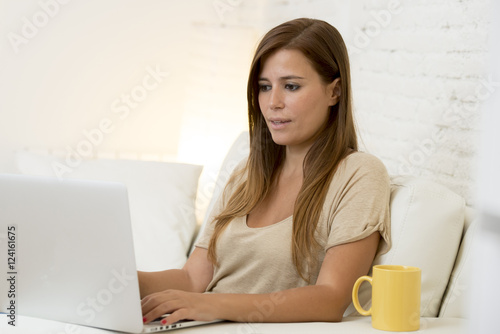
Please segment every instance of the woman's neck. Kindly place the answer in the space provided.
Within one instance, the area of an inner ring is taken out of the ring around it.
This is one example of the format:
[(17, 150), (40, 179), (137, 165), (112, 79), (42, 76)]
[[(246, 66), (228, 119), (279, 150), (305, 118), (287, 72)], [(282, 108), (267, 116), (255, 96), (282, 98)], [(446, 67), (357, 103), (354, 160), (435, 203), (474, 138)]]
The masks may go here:
[(304, 160), (309, 148), (305, 149), (299, 149), (301, 150), (291, 148), (287, 146), (285, 152), (285, 158), (281, 170), (281, 177), (284, 177), (285, 179), (299, 177), (297, 176), (303, 177), (303, 164)]

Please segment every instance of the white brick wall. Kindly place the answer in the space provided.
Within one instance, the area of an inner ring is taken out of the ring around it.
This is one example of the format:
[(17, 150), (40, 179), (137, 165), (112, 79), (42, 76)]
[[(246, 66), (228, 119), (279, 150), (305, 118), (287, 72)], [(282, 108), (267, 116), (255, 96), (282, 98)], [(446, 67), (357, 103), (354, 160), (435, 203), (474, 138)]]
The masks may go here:
[(463, 196), (471, 203), (474, 195), (474, 178), (479, 126), (480, 104), (490, 96), (492, 90), (499, 86), (496, 79), (489, 76), (486, 72), (488, 17), (491, 2), (476, 0), (464, 1), (400, 1), (399, 14), (394, 14), (386, 21), (377, 21), (373, 13), (388, 12), (388, 1), (360, 1), (356, 10), (352, 15), (352, 24), (354, 31), (368, 33), (368, 29), (376, 23), (382, 22), (379, 34), (371, 38), (367, 46), (359, 49), (351, 57), (354, 85), (354, 93), (357, 118), (366, 149), (383, 159), (391, 174), (407, 174), (424, 176), (446, 185)]
[(233, 11), (227, 11), (227, 18), (222, 29), (232, 29), (240, 25), (251, 26), (262, 34), (272, 27), (287, 20), (303, 16), (324, 19), (336, 26), (345, 38), (351, 57), (355, 111), (363, 144), (363, 149), (375, 154), (383, 160), (391, 174), (408, 174), (427, 177), (443, 184), (465, 197), (470, 205), (474, 194), (474, 178), (479, 126), (480, 106), (500, 84), (500, 78), (494, 78), (486, 72), (490, 1), (486, 0), (338, 0), (334, 1), (316, 0), (288, 0), (234, 1), (224, 0), (235, 5)]

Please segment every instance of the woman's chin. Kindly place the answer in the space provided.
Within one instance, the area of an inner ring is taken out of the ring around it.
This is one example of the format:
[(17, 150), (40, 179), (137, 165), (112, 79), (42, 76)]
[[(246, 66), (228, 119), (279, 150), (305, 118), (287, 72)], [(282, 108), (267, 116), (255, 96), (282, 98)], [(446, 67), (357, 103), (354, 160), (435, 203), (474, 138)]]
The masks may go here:
[(272, 135), (272, 139), (275, 144), (283, 146), (286, 146), (290, 144), (290, 140), (288, 140), (282, 136)]

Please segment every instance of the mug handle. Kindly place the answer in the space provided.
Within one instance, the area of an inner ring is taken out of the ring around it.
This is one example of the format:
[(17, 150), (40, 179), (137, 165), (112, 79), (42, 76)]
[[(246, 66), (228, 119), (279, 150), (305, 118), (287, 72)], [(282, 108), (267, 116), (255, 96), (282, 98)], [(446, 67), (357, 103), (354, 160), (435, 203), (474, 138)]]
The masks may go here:
[(372, 314), (372, 310), (371, 306), (369, 310), (364, 310), (360, 304), (359, 302), (358, 295), (358, 291), (361, 284), (365, 281), (370, 282), (368, 283), (372, 284), (372, 277), (368, 276), (363, 276), (358, 278), (353, 287), (352, 296), (353, 304), (356, 309), (361, 315), (368, 316)]

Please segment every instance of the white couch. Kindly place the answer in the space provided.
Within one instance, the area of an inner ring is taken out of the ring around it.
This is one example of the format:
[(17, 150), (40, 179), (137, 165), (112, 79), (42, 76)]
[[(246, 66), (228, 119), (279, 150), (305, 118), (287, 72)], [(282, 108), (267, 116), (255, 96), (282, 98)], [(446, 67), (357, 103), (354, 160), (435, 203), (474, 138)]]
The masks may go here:
[[(393, 247), (388, 253), (375, 259), (374, 263), (397, 264), (416, 266), (422, 269), (421, 331), (429, 333), (458, 333), (467, 331), (467, 296), (470, 289), (471, 249), (477, 237), (473, 210), (465, 205), (464, 199), (441, 185), (418, 178), (406, 176), (393, 176), (392, 181), (391, 208)], [(134, 238), (138, 267), (143, 270), (155, 270), (180, 267), (188, 255), (198, 232), (196, 221), (196, 213), (200, 214), (195, 205), (196, 196), (205, 216), (202, 227), (206, 224), (206, 216), (236, 164), (248, 154), (248, 135), (244, 132), (235, 142), (226, 157), (216, 178), (205, 174), (197, 184), (202, 167), (183, 164), (142, 162), (118, 160), (96, 160), (79, 163), (67, 177), (102, 179), (125, 182), (129, 189), (131, 212), (134, 227), (141, 226), (141, 231), (155, 231), (149, 235), (140, 234), (138, 228), (134, 228)], [(346, 312), (344, 320), (339, 323), (305, 323), (263, 324), (223, 323), (183, 329), (181, 333), (225, 333), (229, 334), (252, 333), (375, 333), (379, 332), (371, 327), (370, 318), (358, 316), (351, 305)], [(0, 315), (0, 333), (109, 333), (109, 331), (20, 316), (16, 329), (8, 325), (4, 315)], [(32, 174), (53, 175), (54, 161), (64, 164), (64, 156), (57, 161), (52, 157), (20, 151), (17, 156), (18, 172)], [(370, 286), (364, 283), (360, 292), (360, 299), (365, 308), (369, 307)], [(161, 234), (169, 237), (168, 242), (144, 242)]]

